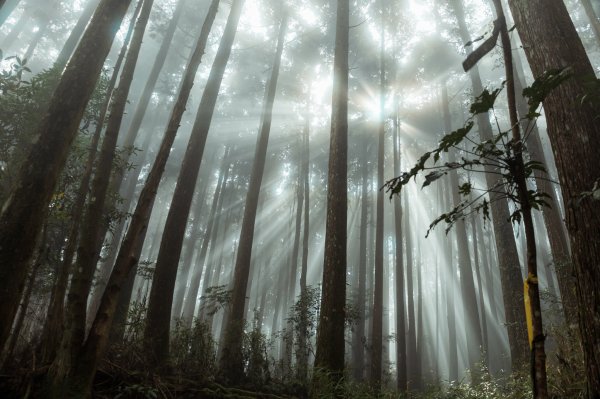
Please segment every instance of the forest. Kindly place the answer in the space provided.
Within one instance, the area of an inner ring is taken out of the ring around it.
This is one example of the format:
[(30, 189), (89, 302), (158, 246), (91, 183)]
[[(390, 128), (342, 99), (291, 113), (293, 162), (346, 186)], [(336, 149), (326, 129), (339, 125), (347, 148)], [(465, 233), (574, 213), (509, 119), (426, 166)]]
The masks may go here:
[(600, 79), (600, 0), (0, 0), (0, 398), (363, 398), (468, 399), (575, 398), (600, 399)]

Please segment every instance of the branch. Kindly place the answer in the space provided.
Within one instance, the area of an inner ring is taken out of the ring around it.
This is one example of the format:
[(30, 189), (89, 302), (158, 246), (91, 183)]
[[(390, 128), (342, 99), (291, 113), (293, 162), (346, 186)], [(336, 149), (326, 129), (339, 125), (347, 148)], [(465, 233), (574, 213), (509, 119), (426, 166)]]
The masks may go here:
[(468, 72), (474, 66), (486, 55), (495, 47), (500, 31), (500, 26), (497, 19), (494, 23), (494, 27), (491, 38), (489, 38), (480, 46), (467, 56), (466, 60), (462, 64), (465, 72)]

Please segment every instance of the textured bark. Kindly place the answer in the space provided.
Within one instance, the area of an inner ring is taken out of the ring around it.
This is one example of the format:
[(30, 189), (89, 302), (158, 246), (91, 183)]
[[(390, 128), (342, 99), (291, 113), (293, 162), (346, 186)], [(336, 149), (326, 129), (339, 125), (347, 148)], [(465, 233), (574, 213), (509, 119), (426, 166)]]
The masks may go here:
[(91, 95), (115, 36), (114, 26), (119, 26), (131, 0), (103, 0), (98, 9), (72, 59), (53, 94), (49, 107), (38, 130), (38, 138), (28, 154), (18, 175), (18, 184), (2, 206), (0, 220), (0, 298), (3, 305), (0, 311), (0, 348), (4, 345), (11, 324), (16, 311), (27, 273), (28, 263), (32, 255), (36, 239), (41, 229), (54, 188), (66, 161), (70, 146), (77, 133), (84, 110)]
[[(348, 87), (349, 17), (350, 5), (348, 0), (338, 0), (335, 47), (331, 130), (328, 178), (326, 227), (322, 293), (317, 339), (315, 367), (331, 374), (330, 378), (336, 381), (343, 376), (345, 344), (344, 333), (346, 297), (346, 279), (347, 261), (346, 256), (347, 234), (347, 185)], [(318, 393), (316, 379), (314, 386)]]
[[(522, 291), (522, 274), (514, 235), (511, 224), (507, 222), (510, 214), (507, 200), (499, 200), (500, 193), (490, 193), (490, 206), (493, 222), (493, 226), (496, 244), (505, 312), (505, 320), (502, 324), (506, 325), (509, 342), (512, 370), (519, 370), (528, 360), (523, 348), (527, 347), (526, 324), (521, 298), (513, 293)], [(452, 0), (450, 3), (457, 18), (461, 38), (464, 43), (471, 41), (465, 18), (462, 0)], [(477, 118), (477, 123), (482, 141), (492, 139), (493, 131), (489, 121), (488, 114), (480, 114)], [(479, 95), (483, 90), (483, 86), (476, 66), (470, 70), (470, 77), (474, 94)], [(488, 188), (496, 187), (499, 183), (494, 171), (486, 169), (486, 181)]]
[(67, 64), (83, 34), (85, 29), (99, 4), (100, 0), (88, 0), (88, 1), (79, 18), (75, 26), (71, 32), (54, 64), (61, 69)]
[(599, 177), (600, 165), (600, 126), (597, 120), (597, 105), (587, 102), (581, 103), (581, 99), (586, 92), (585, 80), (595, 77), (594, 71), (563, 2), (534, 0), (523, 1), (511, 0), (509, 4), (534, 75), (539, 76), (545, 71), (555, 68), (572, 67), (573, 78), (565, 82), (546, 97), (544, 104), (549, 135), (556, 162), (563, 196), (567, 205), (566, 222), (570, 238), (578, 303), (580, 332), (584, 354), (589, 397), (600, 397), (600, 299), (600, 269), (597, 264), (600, 251), (600, 214), (591, 199), (583, 200), (577, 207), (573, 202), (582, 192), (589, 191)]
[[(534, 173), (537, 190), (550, 195), (552, 207), (542, 207), (543, 218), (549, 240), (553, 263), (556, 272), (561, 294), (561, 302), (568, 325), (577, 325), (577, 300), (575, 295), (571, 255), (564, 221), (561, 216), (559, 195), (549, 179), (556, 180), (553, 176), (536, 169)], [(527, 152), (531, 160), (541, 162), (548, 167), (549, 163), (544, 153), (539, 130), (536, 124), (529, 127), (529, 123), (524, 121), (521, 125), (526, 137)], [(519, 95), (525, 86), (524, 73), (518, 53), (514, 53), (515, 73), (515, 86), (516, 100), (519, 116), (523, 119), (527, 114), (529, 108), (523, 96)]]
[(79, 233), (96, 157), (98, 147), (106, 116), (122, 65), (127, 52), (128, 44), (132, 36), (136, 17), (140, 11), (141, 1), (135, 12), (122, 48), (115, 64), (111, 78), (108, 84), (103, 105), (98, 116), (83, 174), (81, 180), (71, 212), (71, 222), (62, 260), (54, 286), (53, 286), (40, 346), (42, 350), (42, 361), (47, 364), (53, 360), (62, 335), (64, 312), (64, 302), (73, 260), (78, 244)]
[(532, 354), (532, 362), (531, 371), (533, 383), (533, 390), (534, 398), (548, 399), (548, 392), (546, 370), (546, 358), (544, 345), (545, 337), (543, 332), (542, 315), (537, 269), (537, 253), (535, 233), (532, 214), (532, 206), (530, 202), (523, 157), (523, 144), (517, 111), (513, 62), (511, 44), (501, 0), (493, 0), (499, 24), (503, 55), (506, 73), (507, 95), (510, 120), (512, 128), (512, 146), (514, 157), (514, 168), (513, 175), (516, 185), (526, 238), (526, 255), (528, 275), (527, 280), (530, 312), (532, 319), (530, 342)]
[(242, 341), (245, 315), (244, 311), (247, 292), (256, 216), (260, 191), (264, 170), (268, 143), (272, 120), (272, 113), (277, 87), (287, 25), (287, 13), (284, 11), (280, 24), (276, 53), (270, 78), (267, 84), (264, 100), (261, 125), (259, 131), (246, 201), (234, 271), (232, 299), (230, 311), (223, 328), (225, 333), (219, 362), (220, 372), (230, 381), (239, 382), (243, 376)]
[[(185, 230), (205, 145), (223, 75), (229, 56), (238, 21), (241, 5), (234, 1), (232, 10), (202, 97), (188, 144), (167, 218), (155, 269), (149, 300), (144, 337), (145, 345), (152, 360), (162, 365), (166, 360), (169, 350), (169, 331), (174, 287)], [(207, 37), (217, 12), (219, 1), (213, 0), (209, 9), (198, 44), (197, 50), (204, 52)]]
[(191, 90), (196, 72), (202, 58), (208, 35), (210, 23), (205, 23), (202, 28), (205, 39), (198, 42), (185, 74), (160, 147), (145, 184), (140, 195), (127, 232), (118, 254), (116, 262), (103, 295), (98, 311), (78, 360), (77, 368), (73, 368), (71, 379), (79, 384), (80, 392), (90, 387), (98, 363), (105, 351), (110, 331), (122, 286), (132, 269), (137, 265), (139, 254), (139, 237), (145, 234), (161, 179)]
[(152, 6), (153, 0), (146, 0), (138, 2), (138, 7), (142, 7), (140, 16), (135, 26), (131, 47), (128, 51), (119, 85), (114, 94), (107, 128), (99, 156), (98, 163), (91, 187), (90, 200), (83, 221), (77, 253), (77, 257), (69, 291), (67, 297), (65, 328), (60, 349), (49, 373), (56, 387), (62, 386), (62, 381), (77, 356), (85, 337), (86, 310), (88, 297), (91, 287), (93, 275), (100, 251), (102, 242), (100, 234), (106, 196), (116, 145), (116, 141), (134, 71)]

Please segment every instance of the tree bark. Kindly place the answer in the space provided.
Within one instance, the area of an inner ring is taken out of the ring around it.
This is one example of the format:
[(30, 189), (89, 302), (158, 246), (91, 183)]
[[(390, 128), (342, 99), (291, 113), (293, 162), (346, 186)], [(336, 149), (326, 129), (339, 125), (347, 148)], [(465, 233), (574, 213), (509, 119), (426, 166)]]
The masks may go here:
[[(231, 12), (201, 100), (178, 178), (177, 183), (167, 218), (155, 269), (152, 287), (150, 292), (144, 337), (144, 343), (151, 361), (157, 365), (165, 363), (169, 352), (169, 331), (174, 287), (187, 221), (206, 141), (224, 72), (230, 53), (243, 1), (241, 3), (236, 1), (232, 6)], [(205, 21), (207, 34), (215, 18), (219, 1), (213, 0)], [(207, 38), (201, 35), (199, 41), (204, 49)]]
[[(322, 293), (316, 348), (315, 368), (322, 369), (327, 373), (331, 373), (327, 378), (335, 382), (342, 378), (344, 366), (345, 341), (344, 336), (346, 296), (346, 279), (347, 261), (346, 256), (347, 234), (347, 189), (348, 83), (349, 23), (350, 5), (348, 0), (338, 0), (335, 44), (331, 131), (328, 177), (326, 229)], [(318, 392), (318, 379), (314, 379), (313, 389)]]
[(600, 214), (595, 203), (590, 199), (584, 199), (577, 205), (575, 201), (581, 193), (590, 190), (599, 177), (600, 165), (600, 126), (597, 122), (597, 105), (580, 99), (586, 94), (586, 81), (596, 76), (563, 1), (511, 0), (509, 4), (534, 76), (538, 76), (550, 69), (572, 67), (573, 77), (562, 84), (546, 97), (544, 104), (549, 135), (556, 162), (563, 196), (567, 205), (566, 222), (570, 238), (574, 269), (576, 291), (578, 302), (580, 331), (585, 361), (589, 397), (600, 397), (600, 342), (597, 338), (600, 334), (600, 276), (600, 269), (597, 265), (600, 252)]
[(23, 164), (17, 179), (18, 183), (1, 208), (0, 227), (0, 300), (3, 304), (0, 311), (0, 348), (4, 345), (16, 311), (28, 270), (27, 266), (30, 259), (57, 181), (66, 161), (70, 146), (77, 133), (82, 116), (99, 76), (105, 59), (110, 49), (116, 33), (113, 28), (121, 23), (131, 0), (102, 0), (75, 53), (71, 62), (63, 74), (54, 92), (48, 109), (38, 130), (38, 139), (33, 145)]
[[(512, 369), (516, 371), (529, 361), (523, 348), (527, 347), (526, 324), (522, 303), (519, 296), (513, 294), (521, 291), (522, 283), (522, 274), (513, 231), (511, 224), (504, 221), (509, 220), (510, 213), (507, 200), (498, 200), (500, 193), (490, 193), (490, 206), (493, 222), (496, 244), (505, 312), (505, 323), (508, 334)], [(471, 38), (466, 24), (462, 0), (452, 0), (450, 3), (457, 18), (460, 36), (464, 43), (470, 42)], [(488, 114), (480, 114), (477, 118), (477, 123), (482, 141), (491, 139), (494, 135), (490, 124)], [(479, 95), (483, 90), (483, 86), (476, 66), (470, 70), (470, 77), (474, 94)], [(493, 188), (499, 183), (497, 177), (492, 173), (486, 173), (486, 181), (488, 188)], [(486, 172), (493, 172), (491, 169)]]
[(272, 120), (272, 113), (277, 87), (287, 25), (287, 11), (284, 10), (281, 18), (275, 58), (271, 75), (266, 88), (261, 125), (257, 139), (257, 143), (246, 201), (234, 271), (232, 298), (230, 312), (224, 326), (225, 334), (219, 365), (221, 373), (232, 382), (239, 382), (243, 376), (242, 341), (245, 316), (244, 312), (252, 252), (254, 232), (258, 202), (266, 158), (267, 149)]
[[(135, 26), (130, 47), (127, 54), (118, 87), (113, 94), (111, 101), (110, 113), (93, 180), (91, 184), (90, 199), (83, 221), (77, 253), (77, 258), (69, 292), (67, 298), (67, 318), (66, 333), (63, 338), (70, 336), (70, 351), (78, 351), (85, 338), (86, 310), (92, 279), (99, 256), (103, 239), (101, 235), (104, 219), (104, 211), (111, 171), (116, 149), (116, 143), (124, 113), (143, 38), (154, 0), (144, 0), (139, 2), (133, 16), (131, 25)], [(135, 16), (139, 12), (139, 19), (135, 23)]]

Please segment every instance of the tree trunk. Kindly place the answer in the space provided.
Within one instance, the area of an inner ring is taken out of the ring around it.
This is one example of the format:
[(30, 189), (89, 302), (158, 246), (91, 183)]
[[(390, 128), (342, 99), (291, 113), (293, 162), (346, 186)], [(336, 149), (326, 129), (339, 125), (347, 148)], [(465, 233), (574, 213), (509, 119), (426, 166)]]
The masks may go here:
[(143, 0), (138, 3), (138, 8), (142, 7), (137, 23), (131, 22), (135, 27), (130, 48), (128, 51), (120, 81), (119, 86), (114, 92), (107, 128), (99, 156), (96, 172), (91, 185), (90, 200), (83, 221), (77, 253), (77, 258), (69, 292), (67, 296), (66, 322), (61, 349), (52, 365), (50, 375), (58, 378), (52, 383), (56, 386), (60, 386), (62, 380), (85, 339), (86, 315), (87, 300), (91, 287), (93, 275), (100, 251), (103, 237), (99, 235), (103, 218), (105, 200), (116, 147), (116, 142), (128, 95), (147, 23), (154, 0)]
[[(477, 380), (477, 363), (479, 359), (482, 342), (483, 342), (480, 325), (480, 317), (477, 306), (477, 301), (473, 277), (473, 272), (470, 255), (468, 247), (468, 238), (466, 228), (465, 220), (459, 220), (454, 224), (457, 239), (458, 259), (458, 264), (460, 273), (461, 293), (465, 310), (465, 329), (467, 340), (468, 364), (473, 378)], [(453, 130), (452, 129), (447, 88), (445, 82), (442, 88), (442, 101), (444, 120), (444, 128), (447, 135)], [(450, 171), (450, 179), (452, 198), (452, 208), (457, 206), (462, 202), (458, 191), (460, 184), (457, 170)], [(455, 162), (455, 155), (453, 150), (448, 153), (448, 161), (452, 163)]]
[(261, 125), (259, 132), (249, 186), (245, 204), (244, 215), (240, 235), (238, 251), (234, 271), (231, 310), (224, 326), (225, 334), (219, 365), (221, 371), (226, 378), (234, 382), (239, 382), (243, 375), (242, 342), (245, 315), (244, 311), (250, 266), (257, 207), (265, 164), (269, 135), (271, 127), (273, 106), (276, 92), (287, 25), (287, 11), (284, 10), (281, 19), (276, 53), (271, 75), (266, 88)]
[[(395, 252), (395, 258), (396, 316), (396, 349), (397, 379), (397, 387), (400, 392), (407, 392), (407, 363), (406, 340), (406, 313), (404, 281), (404, 262), (403, 258), (404, 254), (403, 246), (402, 221), (403, 216), (401, 200), (399, 198), (394, 201)], [(399, 115), (395, 112), (393, 122), (393, 140), (394, 162), (394, 176), (399, 176), (401, 172), (401, 157)], [(398, 97), (395, 95), (394, 104), (394, 110), (398, 109)]]
[(74, 256), (78, 243), (80, 227), (96, 157), (98, 147), (106, 116), (121, 68), (122, 63), (127, 52), (128, 44), (132, 36), (136, 17), (139, 12), (142, 2), (140, 2), (131, 23), (121, 51), (115, 64), (111, 78), (108, 84), (103, 105), (98, 117), (90, 145), (89, 153), (81, 180), (71, 212), (71, 222), (62, 260), (55, 283), (52, 290), (45, 324), (40, 345), (42, 352), (42, 363), (48, 363), (53, 361), (63, 332), (64, 301)]
[(587, 91), (586, 86), (587, 80), (596, 76), (563, 2), (556, 1), (550, 2), (538, 0), (510, 0), (509, 4), (534, 75), (539, 76), (549, 69), (572, 67), (573, 77), (549, 94), (543, 103), (548, 127), (548, 132), (556, 161), (563, 197), (567, 206), (566, 221), (571, 243), (579, 313), (579, 323), (585, 361), (589, 397), (600, 397), (600, 342), (597, 338), (600, 334), (600, 270), (597, 265), (600, 248), (600, 215), (597, 211), (597, 205), (590, 199), (583, 199), (578, 205), (574, 202), (582, 192), (588, 191), (598, 181), (600, 168), (600, 126), (597, 122), (597, 105), (586, 100), (582, 105), (581, 100)]
[(71, 369), (69, 384), (66, 388), (76, 392), (81, 396), (88, 396), (97, 365), (105, 350), (114, 315), (118, 302), (122, 286), (130, 272), (137, 263), (139, 255), (139, 237), (145, 234), (159, 184), (175, 137), (193, 84), (194, 78), (205, 48), (212, 21), (206, 20), (202, 28), (201, 39), (197, 44), (183, 79), (178, 97), (173, 109), (164, 137), (139, 199), (131, 220), (129, 227), (104, 293), (97, 313), (76, 365)]
[(535, 233), (532, 215), (532, 210), (526, 178), (523, 156), (523, 144), (521, 135), (515, 95), (515, 83), (511, 43), (502, 6), (501, 0), (493, 0), (500, 27), (500, 32), (506, 75), (508, 104), (512, 134), (512, 144), (514, 156), (514, 177), (525, 230), (527, 251), (526, 252), (528, 275), (525, 286), (526, 292), (525, 303), (531, 319), (528, 326), (529, 330), (529, 341), (532, 355), (531, 370), (533, 385), (533, 398), (547, 399), (548, 393), (546, 371), (546, 358), (544, 345), (545, 337), (543, 332), (542, 315), (537, 269), (537, 253)]
[[(151, 360), (157, 365), (165, 363), (169, 350), (169, 330), (174, 288), (184, 235), (199, 169), (219, 90), (232, 46), (243, 1), (233, 3), (230, 15), (197, 112), (196, 119), (188, 144), (167, 218), (155, 269), (152, 287), (150, 292), (144, 337), (144, 343)], [(213, 0), (206, 19), (212, 26), (219, 4), (219, 0)], [(201, 35), (199, 43), (203, 42), (203, 49), (206, 38)]]
[(208, 273), (208, 268), (214, 266), (206, 262), (206, 255), (208, 250), (209, 244), (213, 246), (217, 244), (216, 237), (216, 233), (218, 226), (214, 223), (221, 214), (224, 194), (224, 190), (226, 186), (230, 169), (230, 148), (228, 147), (225, 152), (217, 185), (210, 211), (210, 213), (201, 248), (196, 261), (196, 269), (192, 275), (189, 288), (186, 295), (186, 299), (182, 315), (182, 319), (184, 327), (191, 327), (201, 279), (204, 268), (205, 280), (207, 282)]
[[(334, 63), (334, 74), (331, 129), (330, 149), (328, 174), (327, 209), (322, 294), (318, 329), (315, 368), (322, 369), (327, 373), (332, 373), (327, 378), (336, 383), (342, 377), (344, 366), (345, 338), (346, 277), (347, 263), (346, 255), (347, 235), (347, 165), (348, 105), (348, 83), (349, 23), (350, 5), (348, 0), (338, 0)], [(314, 380), (313, 389), (318, 393), (318, 379)]]
[(72, 61), (63, 74), (54, 92), (48, 109), (38, 130), (38, 138), (23, 163), (17, 179), (18, 183), (1, 208), (0, 225), (0, 301), (3, 305), (0, 311), (0, 348), (4, 345), (18, 305), (35, 243), (43, 223), (56, 183), (65, 164), (71, 144), (77, 133), (84, 110), (98, 80), (103, 64), (112, 44), (116, 32), (112, 27), (120, 25), (131, 0), (102, 0), (100, 5), (73, 57)]
[(305, 122), (303, 144), (304, 148), (302, 162), (302, 172), (305, 198), (304, 203), (304, 212), (302, 254), (302, 260), (300, 278), (301, 307), (300, 312), (300, 319), (298, 329), (299, 333), (298, 344), (297, 362), (298, 376), (301, 382), (306, 383), (308, 376), (308, 359), (309, 355), (308, 350), (308, 298), (307, 287), (308, 257), (310, 230), (310, 217), (309, 213), (310, 205), (309, 177), (310, 149), (309, 143), (310, 121), (310, 115), (307, 114)]
[(408, 386), (410, 390), (420, 387), (419, 372), (416, 368), (417, 362), (417, 356), (416, 325), (414, 295), (414, 289), (413, 268), (414, 264), (412, 238), (412, 234), (409, 214), (408, 200), (405, 195), (405, 204), (404, 208), (407, 212), (407, 217), (404, 218), (405, 224), (406, 256), (406, 277), (408, 325), (407, 350)]
[[(384, 249), (384, 190), (377, 190), (376, 209), (375, 265), (373, 314), (372, 323), (372, 351), (370, 375), (370, 382), (373, 388), (379, 392), (381, 388), (383, 343), (383, 289), (384, 261), (383, 257)], [(378, 126), (377, 182), (377, 188), (383, 187), (384, 183), (384, 172), (385, 124), (385, 63), (384, 59), (385, 53), (385, 38), (384, 21), (381, 21), (380, 66), (380, 118)], [(382, 19), (385, 14), (382, 6)]]
[(74, 51), (94, 13), (99, 4), (100, 0), (88, 0), (86, 5), (76, 24), (65, 43), (54, 65), (61, 69), (64, 68)]
[[(505, 323), (508, 334), (512, 369), (516, 371), (521, 368), (528, 361), (526, 353), (523, 349), (527, 346), (526, 323), (521, 299), (513, 293), (521, 291), (522, 283), (522, 274), (516, 246), (515, 239), (511, 224), (504, 222), (509, 219), (510, 214), (507, 200), (498, 200), (502, 193), (490, 193), (490, 205), (496, 242), (505, 312)], [(460, 36), (464, 43), (470, 42), (471, 38), (466, 24), (462, 0), (452, 0), (451, 5), (457, 18)], [(488, 114), (480, 114), (477, 118), (477, 123), (481, 140), (488, 140), (494, 137)], [(470, 77), (474, 94), (478, 95), (484, 90), (476, 65), (470, 72)], [(486, 169), (486, 180), (488, 188), (496, 187), (499, 183), (494, 171)]]

